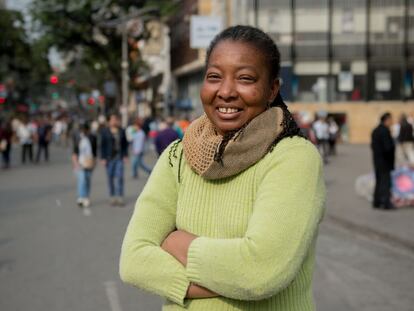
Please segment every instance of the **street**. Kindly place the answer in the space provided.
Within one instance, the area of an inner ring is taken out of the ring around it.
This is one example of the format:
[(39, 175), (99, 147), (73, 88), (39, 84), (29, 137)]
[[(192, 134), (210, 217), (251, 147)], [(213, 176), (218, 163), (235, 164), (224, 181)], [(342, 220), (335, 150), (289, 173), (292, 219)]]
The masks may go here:
[[(126, 191), (126, 207), (110, 207), (107, 197), (105, 173), (102, 165), (96, 169), (92, 180), (91, 213), (86, 215), (76, 205), (76, 180), (70, 164), (70, 151), (59, 147), (52, 147), (50, 163), (20, 165), (16, 160), (12, 169), (0, 172), (0, 311), (44, 310), (69, 311), (144, 311), (161, 310), (162, 299), (123, 284), (118, 277), (118, 261), (122, 239), (136, 199), (146, 180), (143, 172), (137, 181), (130, 178), (129, 163), (125, 175)], [(354, 206), (359, 204), (365, 213), (371, 213), (369, 203), (357, 198), (353, 189), (349, 189), (346, 196), (337, 195), (344, 183), (340, 180), (343, 176), (334, 172), (340, 166), (352, 172), (352, 153), (357, 152), (360, 157), (367, 157), (366, 146), (350, 146), (340, 146), (338, 157), (327, 166), (328, 195), (336, 196), (328, 199), (327, 215), (321, 226), (317, 249), (316, 267), (314, 288), (317, 310), (324, 311), (408, 311), (413, 310), (414, 300), (412, 285), (414, 278), (414, 252), (408, 247), (382, 239), (380, 235), (373, 235), (371, 231), (353, 230), (332, 220), (329, 203), (335, 201), (332, 211), (346, 213), (341, 203), (349, 199)], [(407, 224), (414, 219), (414, 209), (390, 213), (402, 213)], [(155, 158), (151, 153), (145, 161), (154, 165)], [(16, 159), (21, 155), (18, 148), (12, 151)], [(383, 212), (374, 216), (383, 219), (388, 216)]]

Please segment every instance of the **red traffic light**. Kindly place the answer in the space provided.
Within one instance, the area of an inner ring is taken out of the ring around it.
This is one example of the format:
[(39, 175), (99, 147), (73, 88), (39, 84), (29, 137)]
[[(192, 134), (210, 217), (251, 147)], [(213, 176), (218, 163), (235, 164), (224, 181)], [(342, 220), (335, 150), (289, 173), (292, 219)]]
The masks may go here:
[(95, 103), (95, 98), (93, 97), (89, 97), (88, 100), (88, 104), (90, 105), (94, 105)]
[(57, 84), (59, 81), (58, 76), (54, 75), (53, 74), (50, 78), (50, 83), (53, 84)]

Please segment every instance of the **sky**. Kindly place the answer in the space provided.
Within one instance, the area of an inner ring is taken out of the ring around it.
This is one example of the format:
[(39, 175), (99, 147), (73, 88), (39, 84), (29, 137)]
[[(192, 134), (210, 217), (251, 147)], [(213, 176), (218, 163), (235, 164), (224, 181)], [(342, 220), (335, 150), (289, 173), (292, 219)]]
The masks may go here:
[(29, 0), (6, 0), (6, 7), (9, 9), (24, 10), (28, 8), (28, 5), (33, 1)]

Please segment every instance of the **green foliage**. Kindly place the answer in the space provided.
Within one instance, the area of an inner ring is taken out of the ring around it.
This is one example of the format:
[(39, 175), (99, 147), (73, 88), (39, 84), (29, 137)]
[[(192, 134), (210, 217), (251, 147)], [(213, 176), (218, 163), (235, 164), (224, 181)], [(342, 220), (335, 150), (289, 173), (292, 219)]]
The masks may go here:
[(10, 88), (9, 92), (14, 93), (13, 100), (24, 103), (27, 97), (35, 89), (39, 90), (45, 83), (46, 76), (50, 71), (47, 58), (47, 54), (48, 48), (42, 40), (29, 40), (24, 28), (24, 20), (22, 14), (19, 12), (1, 9), (0, 14), (0, 82), (8, 82)]
[[(96, 80), (93, 84), (110, 77), (120, 84), (121, 80), (121, 33), (119, 25), (123, 16), (136, 13), (140, 9), (151, 7), (157, 9), (146, 14), (146, 17), (161, 18), (173, 13), (176, 6), (177, 1), (165, 0), (156, 1), (146, 0), (34, 0), (31, 9), (32, 15), (37, 25), (36, 30), (49, 45), (56, 47), (61, 53), (66, 54), (73, 52), (75, 56), (72, 61), (70, 70), (79, 71), (79, 66), (85, 66), (89, 69), (87, 76), (96, 74)], [(139, 59), (135, 64), (130, 65), (137, 73), (143, 65)], [(148, 34), (144, 33), (136, 40), (144, 38)]]

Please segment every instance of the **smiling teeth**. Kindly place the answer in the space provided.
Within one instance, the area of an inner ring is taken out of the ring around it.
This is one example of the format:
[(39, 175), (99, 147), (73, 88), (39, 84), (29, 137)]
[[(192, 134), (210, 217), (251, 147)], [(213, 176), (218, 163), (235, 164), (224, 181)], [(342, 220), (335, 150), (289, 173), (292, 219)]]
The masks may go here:
[(224, 113), (234, 113), (238, 112), (238, 109), (232, 108), (218, 108), (219, 112)]

